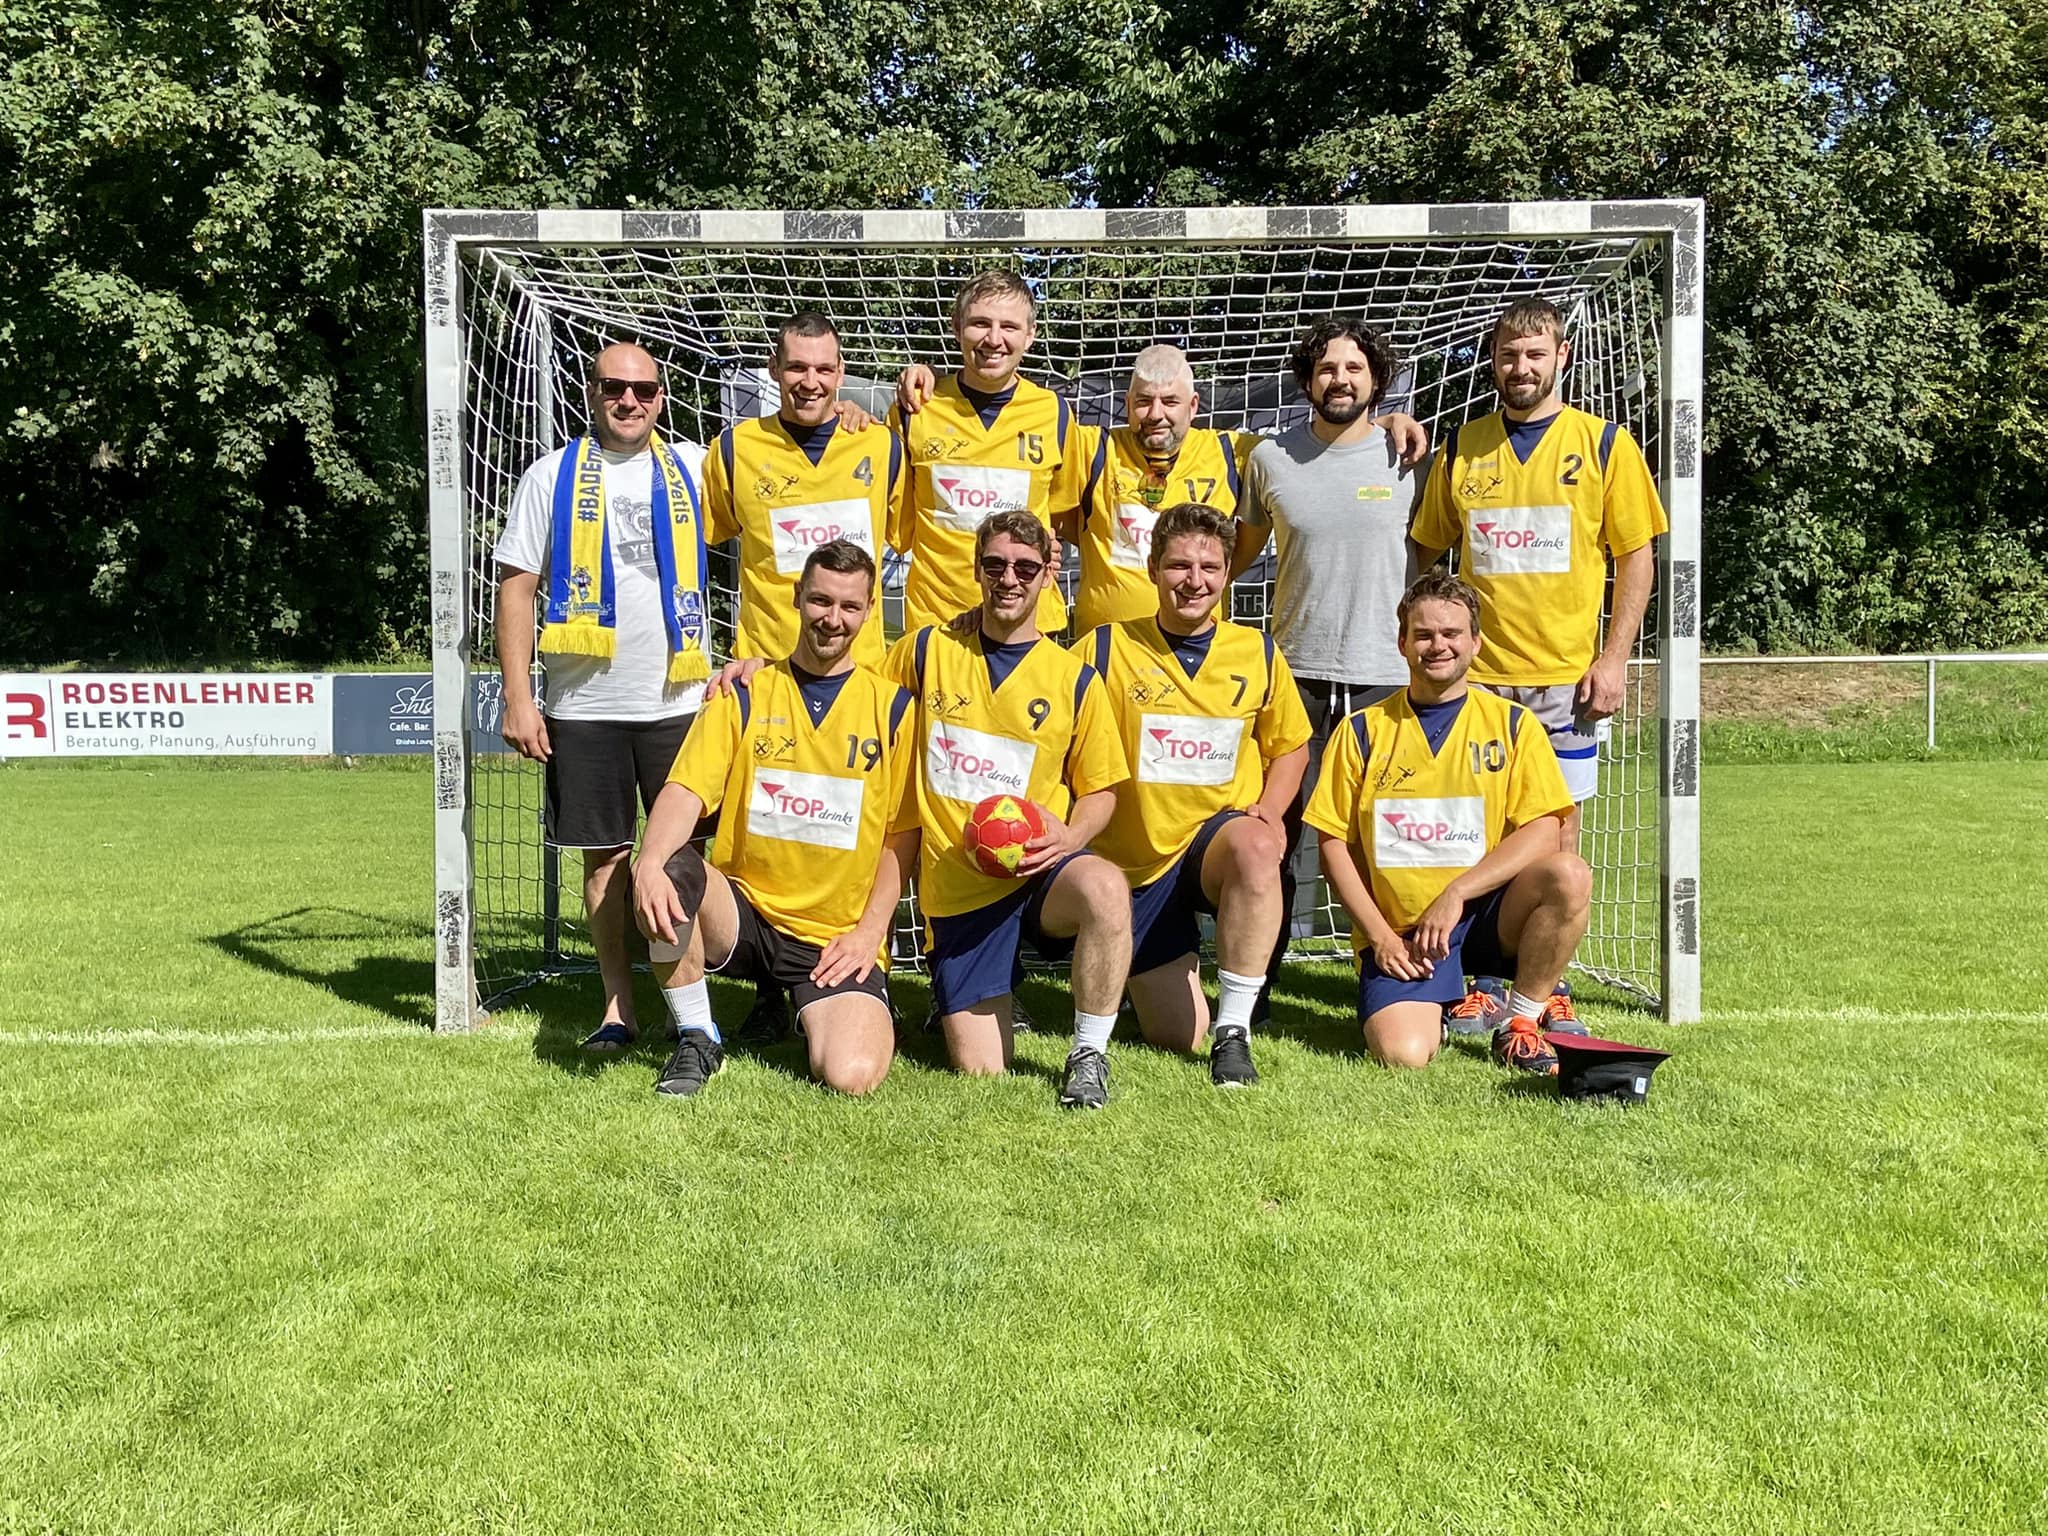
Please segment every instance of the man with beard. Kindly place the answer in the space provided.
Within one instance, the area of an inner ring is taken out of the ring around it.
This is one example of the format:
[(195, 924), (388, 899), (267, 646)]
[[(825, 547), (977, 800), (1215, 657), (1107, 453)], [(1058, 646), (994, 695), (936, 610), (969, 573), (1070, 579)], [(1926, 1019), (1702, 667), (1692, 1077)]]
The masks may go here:
[[(494, 555), (501, 575), (495, 632), (504, 690), (502, 735), (517, 752), (546, 765), (543, 833), (550, 845), (582, 852), (584, 905), (605, 995), (601, 1020), (582, 1046), (593, 1052), (622, 1052), (636, 1039), (627, 941), (629, 854), (641, 806), (652, 807), (696, 710), (705, 677), (704, 534), (699, 508), (702, 448), (663, 441), (656, 429), (668, 401), (653, 357), (637, 345), (602, 348), (593, 361), (587, 394), (594, 433), (540, 459), (521, 477)], [(544, 596), (539, 650), (547, 658), (545, 702), (536, 709), (531, 682), (536, 598)]]
[(1333, 314), (1319, 319), (1302, 334), (1290, 357), (1291, 370), (1313, 413), (1305, 424), (1257, 444), (1248, 461), (1231, 573), (1238, 576), (1257, 560), (1270, 532), (1277, 548), (1270, 631), (1289, 661), (1310, 726), (1309, 758), (1301, 788), (1285, 815), (1287, 854), (1282, 866), (1283, 918), (1258, 1012), (1261, 1020), (1269, 1013), (1271, 983), (1287, 945), (1298, 887), (1313, 877), (1312, 858), (1301, 856), (1302, 816), (1332, 730), (1349, 715), (1403, 686), (1408, 672), (1397, 645), (1396, 608), (1417, 566), (1407, 530), (1419, 492), (1415, 475), (1401, 463), (1393, 441), (1371, 415), (1393, 377), (1396, 357), (1386, 336), (1354, 314)]
[[(634, 907), (680, 1039), (655, 1086), (664, 1095), (693, 1096), (724, 1064), (723, 1040), (710, 1008), (705, 972), (780, 983), (793, 993), (814, 1079), (843, 1092), (862, 1095), (881, 1083), (893, 1055), (893, 1028), (885, 971), (891, 922), (917, 840), (915, 805), (907, 796), (917, 739), (903, 727), (913, 704), (909, 693), (851, 658), (875, 597), (876, 567), (867, 550), (835, 539), (807, 557), (795, 596), (800, 622), (794, 653), (728, 688), (703, 708), (650, 815), (633, 876)], [(701, 818), (721, 811), (708, 867), (688, 842)]]
[[(1412, 534), (1427, 564), (1455, 545), (1461, 574), (1478, 593), (1486, 646), (1472, 666), (1472, 681), (1528, 707), (1548, 733), (1575, 805), (1561, 823), (1561, 847), (1577, 852), (1583, 803), (1599, 788), (1599, 746), (1624, 698), (1627, 665), (1655, 582), (1654, 540), (1669, 528), (1645, 457), (1627, 429), (1562, 403), (1558, 382), (1572, 355), (1561, 312), (1546, 300), (1525, 298), (1503, 312), (1491, 335), (1491, 365), (1502, 409), (1452, 430), (1430, 469)], [(1492, 977), (1476, 977), (1472, 991), (1445, 1016), (1453, 1033), (1495, 1030), (1508, 1007), (1506, 993)], [(1610, 555), (1614, 566), (1611, 617), (1601, 644), (1600, 617)], [(1569, 994), (1561, 991), (1553, 1005), (1552, 1026), (1575, 1026)]]

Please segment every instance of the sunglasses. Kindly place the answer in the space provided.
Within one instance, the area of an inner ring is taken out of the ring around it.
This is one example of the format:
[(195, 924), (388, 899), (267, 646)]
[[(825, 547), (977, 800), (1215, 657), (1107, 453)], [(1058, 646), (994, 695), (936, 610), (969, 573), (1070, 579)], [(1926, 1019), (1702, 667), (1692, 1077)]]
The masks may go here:
[(1044, 562), (1028, 558), (1009, 560), (990, 554), (979, 559), (979, 568), (982, 575), (990, 581), (1000, 581), (1007, 571), (1013, 570), (1019, 584), (1028, 584), (1037, 579), (1046, 566)]
[(651, 403), (660, 393), (663, 385), (658, 381), (636, 379), (632, 380), (601, 376), (596, 382), (602, 398), (608, 400), (620, 400), (629, 390), (640, 403)]

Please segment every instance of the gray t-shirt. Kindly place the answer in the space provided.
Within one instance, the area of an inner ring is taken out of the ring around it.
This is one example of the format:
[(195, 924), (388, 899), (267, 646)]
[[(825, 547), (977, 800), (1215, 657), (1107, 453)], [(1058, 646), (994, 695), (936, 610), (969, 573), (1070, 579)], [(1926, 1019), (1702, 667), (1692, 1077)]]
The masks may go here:
[(1416, 573), (1407, 531), (1422, 486), (1418, 475), (1400, 465), (1386, 432), (1376, 428), (1358, 444), (1324, 444), (1306, 424), (1257, 444), (1249, 458), (1239, 519), (1255, 527), (1272, 527), (1276, 546), (1276, 568), (1270, 630), (1297, 676), (1360, 686), (1405, 685), (1409, 672), (1396, 644), (1398, 600)]

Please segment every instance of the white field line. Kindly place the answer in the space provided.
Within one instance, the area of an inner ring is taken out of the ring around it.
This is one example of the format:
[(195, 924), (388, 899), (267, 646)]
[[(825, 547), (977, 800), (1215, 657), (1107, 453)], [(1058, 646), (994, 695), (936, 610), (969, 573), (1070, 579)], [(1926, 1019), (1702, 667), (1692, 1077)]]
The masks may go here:
[[(434, 1042), (438, 1038), (424, 1026), (394, 1025), (324, 1026), (298, 1030), (264, 1028), (214, 1031), (150, 1027), (65, 1031), (0, 1029), (0, 1047), (186, 1047), (207, 1049), (285, 1047), (327, 1042), (398, 1041)], [(2017, 1025), (2048, 1028), (2048, 1012), (2020, 1010), (1893, 1010), (1849, 1005), (1828, 1009), (1709, 1010), (1706, 1022), (1750, 1026), (1791, 1026), (1821, 1022), (1915, 1025)], [(457, 1038), (530, 1044), (531, 1029), (486, 1027)], [(1588, 1010), (1589, 1020), (1604, 1024), (1614, 1010)], [(1625, 1027), (1625, 1019), (1617, 1016), (1617, 1027)]]
[[(405, 1040), (432, 1041), (437, 1037), (424, 1025), (367, 1025), (353, 1026), (325, 1026), (302, 1029), (249, 1029), (212, 1031), (144, 1026), (132, 1029), (99, 1029), (70, 1031), (0, 1030), (0, 1046), (173, 1047), (221, 1048), (290, 1046), (339, 1041)], [(485, 1029), (474, 1032), (476, 1038), (530, 1041), (530, 1033)]]

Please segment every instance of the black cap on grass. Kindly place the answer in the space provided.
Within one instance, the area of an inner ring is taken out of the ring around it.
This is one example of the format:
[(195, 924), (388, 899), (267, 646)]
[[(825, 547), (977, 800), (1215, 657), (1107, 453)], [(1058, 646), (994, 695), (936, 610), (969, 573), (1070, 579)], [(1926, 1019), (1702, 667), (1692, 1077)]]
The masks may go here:
[(1610, 1040), (1552, 1032), (1544, 1037), (1557, 1053), (1559, 1090), (1563, 1097), (1638, 1105), (1646, 1099), (1654, 1069), (1672, 1054), (1667, 1051)]

